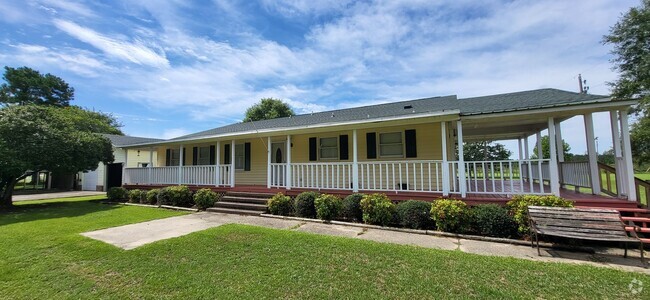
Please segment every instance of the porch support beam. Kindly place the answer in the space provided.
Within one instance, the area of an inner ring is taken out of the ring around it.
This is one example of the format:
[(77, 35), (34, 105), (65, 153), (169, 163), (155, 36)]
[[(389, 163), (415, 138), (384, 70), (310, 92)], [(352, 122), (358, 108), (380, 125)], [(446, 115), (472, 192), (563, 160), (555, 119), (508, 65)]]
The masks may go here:
[(464, 154), (463, 156), (464, 150), (463, 140), (462, 121), (458, 119), (457, 124), (457, 131), (458, 153), (458, 162), (459, 184), (460, 191), (462, 199), (466, 197), (466, 177), (464, 159)]
[(619, 111), (621, 124), (622, 146), (624, 162), (625, 176), (626, 180), (625, 182), (627, 185), (627, 196), (629, 201), (637, 201), (637, 196), (636, 191), (634, 171), (633, 166), (631, 148), (629, 129), (628, 118), (627, 110)]
[(565, 161), (563, 145), (563, 141), (561, 131), (561, 123), (560, 121), (556, 121), (554, 125), (555, 127), (556, 146), (558, 162), (562, 163), (563, 162)]
[(292, 180), (291, 163), (291, 155), (292, 157), (291, 150), (291, 135), (287, 135), (287, 141), (286, 146), (287, 150), (286, 152), (287, 156), (286, 160), (287, 160), (286, 168), (287, 168), (285, 173), (286, 175), (286, 179), (285, 181), (287, 190), (290, 190), (292, 185), (291, 178)]
[(621, 143), (619, 127), (618, 112), (615, 110), (610, 111), (610, 120), (612, 136), (614, 154), (615, 160), (616, 178), (615, 182), (617, 190), (618, 197), (620, 198), (626, 194), (627, 185), (623, 184), (625, 180), (625, 176), (623, 159), (621, 149)]
[(450, 192), (450, 183), (449, 168), (447, 150), (447, 140), (448, 136), (447, 131), (447, 122), (444, 121), (440, 123), (441, 125), (441, 134), (442, 140), (441, 138), (442, 156), (442, 184), (443, 196), (448, 196)]
[(229, 175), (230, 175), (230, 187), (235, 187), (235, 171), (236, 173), (235, 166), (235, 156), (236, 146), (234, 138), (231, 142), (230, 149), (230, 153), (231, 157), (230, 161), (231, 163)]
[(556, 196), (560, 197), (560, 186), (558, 164), (557, 148), (555, 126), (553, 117), (549, 117), (548, 120), (549, 147), (550, 163), (549, 161), (550, 182), (551, 192)]
[(271, 136), (267, 137), (267, 188), (271, 189), (272, 164), (271, 166), (272, 160), (272, 155)]
[(359, 179), (358, 158), (358, 148), (357, 133), (357, 129), (353, 129), (352, 141), (353, 145), (353, 155), (352, 176), (352, 188), (355, 193), (359, 191)]
[(179, 157), (178, 176), (178, 184), (181, 185), (182, 183), (182, 168), (184, 164), (184, 159), (183, 161), (184, 153), (184, 145), (180, 144)]
[(149, 156), (148, 173), (148, 183), (151, 184), (152, 182), (152, 177), (153, 157), (153, 153), (154, 149), (153, 148), (149, 148)]
[(220, 141), (217, 141), (216, 143), (215, 154), (215, 185), (218, 186), (220, 185), (220, 179), (221, 181), (220, 175), (221, 177), (220, 170)]
[(593, 117), (591, 113), (584, 114), (584, 119), (586, 135), (586, 139), (588, 155), (589, 166), (591, 183), (592, 190), (592, 194), (597, 195), (601, 194), (600, 184), (600, 180), (598, 168), (597, 156), (595, 144), (595, 138), (593, 124)]
[(123, 163), (122, 174), (122, 184), (125, 184), (129, 182), (126, 182), (126, 169), (128, 165), (128, 149), (124, 149), (125, 157), (125, 162)]
[(517, 139), (518, 143), (518, 156), (520, 161), (523, 160), (523, 151), (522, 142), (522, 138), (519, 138)]
[(523, 138), (524, 142), (524, 155), (526, 160), (530, 159), (528, 139), (528, 136), (526, 136)]
[(537, 158), (540, 160), (544, 158), (543, 155), (542, 144), (541, 131), (538, 131), (536, 134), (536, 142)]

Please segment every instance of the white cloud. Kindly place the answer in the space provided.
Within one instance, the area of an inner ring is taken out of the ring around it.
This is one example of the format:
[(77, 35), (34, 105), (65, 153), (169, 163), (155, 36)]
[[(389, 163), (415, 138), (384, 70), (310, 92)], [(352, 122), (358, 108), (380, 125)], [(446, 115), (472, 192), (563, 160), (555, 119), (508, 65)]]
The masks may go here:
[(191, 132), (183, 128), (170, 128), (172, 129), (167, 129), (163, 131), (162, 138), (165, 139), (169, 139), (179, 137), (185, 135), (192, 133)]
[(85, 5), (79, 2), (64, 0), (41, 0), (41, 2), (47, 9), (52, 7), (57, 8), (61, 10), (73, 13), (79, 16), (88, 17), (96, 17), (96, 14), (89, 8)]
[(111, 67), (107, 66), (104, 62), (95, 57), (94, 53), (74, 48), (49, 48), (41, 45), (25, 44), (19, 44), (15, 45), (8, 45), (14, 50), (10, 53), (0, 54), (0, 57), (7, 59), (10, 55), (11, 59), (23, 65), (32, 66), (36, 68), (41, 67), (54, 67), (69, 71), (85, 77), (98, 77), (103, 72), (111, 70)]

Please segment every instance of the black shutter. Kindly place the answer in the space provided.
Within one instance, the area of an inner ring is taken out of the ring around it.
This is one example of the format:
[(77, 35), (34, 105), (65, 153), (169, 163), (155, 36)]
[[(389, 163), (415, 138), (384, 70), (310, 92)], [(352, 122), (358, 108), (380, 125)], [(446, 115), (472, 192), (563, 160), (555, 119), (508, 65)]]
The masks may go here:
[(340, 160), (348, 160), (349, 158), (348, 150), (349, 152), (348, 145), (348, 135), (340, 135), (339, 138), (339, 154)]
[(417, 157), (417, 149), (416, 136), (416, 132), (415, 128), (410, 130), (405, 130), (406, 157), (409, 158), (413, 158)]
[(315, 137), (310, 137), (309, 140), (309, 161), (317, 161), (317, 138)]
[(210, 165), (214, 165), (216, 161), (215, 153), (216, 151), (216, 147), (213, 145), (211, 145), (210, 148), (209, 153), (210, 151)]
[(244, 171), (250, 171), (251, 169), (251, 143), (245, 143), (244, 146), (244, 154), (245, 158), (244, 165)]
[(198, 147), (193, 147), (192, 160), (193, 165), (197, 165), (198, 161)]
[(225, 144), (224, 147), (224, 156), (223, 161), (225, 165), (232, 163), (230, 161), (231, 156), (230, 153), (230, 144)]
[(166, 166), (170, 166), (171, 164), (171, 149), (166, 149), (166, 163), (165, 161)]
[[(186, 162), (186, 152), (187, 152), (185, 147), (183, 147), (182, 163), (183, 166), (185, 166)], [(180, 163), (179, 164), (180, 166)]]
[(377, 158), (376, 139), (376, 133), (374, 132), (368, 132), (370, 133), (366, 133), (367, 157), (369, 159), (375, 159)]

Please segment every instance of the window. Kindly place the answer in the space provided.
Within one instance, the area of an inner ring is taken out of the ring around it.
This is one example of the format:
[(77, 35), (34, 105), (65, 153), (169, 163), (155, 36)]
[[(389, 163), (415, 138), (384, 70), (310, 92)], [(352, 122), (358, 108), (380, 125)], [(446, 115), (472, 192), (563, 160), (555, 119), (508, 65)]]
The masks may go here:
[(180, 158), (180, 149), (170, 149), (170, 166), (179, 166)]
[(197, 165), (209, 165), (210, 163), (210, 148), (211, 147), (208, 146), (204, 147), (198, 147), (197, 152)]
[(320, 158), (323, 159), (337, 159), (338, 157), (338, 138), (336, 137), (332, 137), (328, 138), (320, 138)]
[(380, 156), (387, 157), (399, 157), (403, 156), (403, 151), (402, 132), (394, 132), (392, 133), (379, 133), (379, 144)]
[(245, 155), (244, 144), (237, 144), (235, 147), (235, 169), (238, 170), (243, 170), (245, 165)]

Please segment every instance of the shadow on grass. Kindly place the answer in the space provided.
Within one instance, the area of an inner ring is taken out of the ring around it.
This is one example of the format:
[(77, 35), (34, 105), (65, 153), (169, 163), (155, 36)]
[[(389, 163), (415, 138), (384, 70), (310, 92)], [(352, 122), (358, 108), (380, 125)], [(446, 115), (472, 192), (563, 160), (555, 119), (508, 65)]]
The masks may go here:
[(100, 203), (100, 200), (94, 200), (72, 201), (61, 199), (61, 201), (50, 201), (42, 203), (35, 203), (15, 205), (12, 208), (0, 210), (0, 226), (18, 223), (51, 219), (75, 217), (97, 212), (115, 209), (119, 205)]

